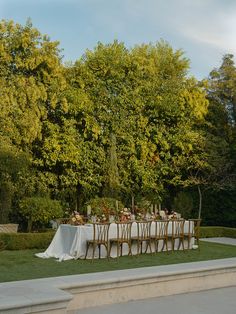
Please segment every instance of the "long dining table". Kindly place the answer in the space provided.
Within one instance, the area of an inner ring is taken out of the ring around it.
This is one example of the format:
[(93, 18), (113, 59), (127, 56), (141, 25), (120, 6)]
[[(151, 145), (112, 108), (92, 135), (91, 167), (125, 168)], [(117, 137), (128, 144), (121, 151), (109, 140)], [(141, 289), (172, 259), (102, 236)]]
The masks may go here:
[[(84, 259), (86, 252), (86, 246), (87, 240), (93, 240), (93, 225), (91, 224), (80, 225), (76, 226), (67, 224), (61, 224), (58, 228), (49, 246), (45, 251), (41, 253), (37, 253), (36, 256), (42, 258), (50, 258), (52, 257), (62, 261), (74, 259)], [(111, 223), (109, 230), (109, 238), (115, 238), (117, 235), (117, 227), (115, 223)], [(131, 237), (137, 236), (137, 223), (133, 221), (131, 231)], [(111, 248), (110, 257), (117, 257), (117, 250), (115, 245)], [(188, 234), (189, 230), (189, 226), (190, 222), (186, 220), (184, 226), (184, 233)], [(123, 251), (123, 255), (128, 255), (128, 245), (124, 244)], [(168, 228), (168, 234), (171, 235), (172, 231), (172, 223), (173, 222), (169, 221)], [(132, 255), (135, 255), (137, 251), (137, 247), (135, 243), (132, 246)], [(106, 257), (106, 252), (102, 245), (101, 250), (101, 257)], [(151, 234), (154, 234), (155, 226), (154, 221), (151, 225)], [(87, 258), (91, 258), (92, 250), (89, 250), (88, 253)], [(192, 239), (190, 245), (191, 249), (194, 242), (194, 239)], [(98, 249), (95, 253), (95, 257), (98, 257)], [(168, 245), (171, 250), (171, 242)], [(185, 241), (185, 245), (187, 248), (187, 241)], [(176, 241), (176, 245), (178, 245), (178, 241)], [(159, 244), (162, 246), (162, 243)], [(153, 248), (154, 251), (154, 245)]]

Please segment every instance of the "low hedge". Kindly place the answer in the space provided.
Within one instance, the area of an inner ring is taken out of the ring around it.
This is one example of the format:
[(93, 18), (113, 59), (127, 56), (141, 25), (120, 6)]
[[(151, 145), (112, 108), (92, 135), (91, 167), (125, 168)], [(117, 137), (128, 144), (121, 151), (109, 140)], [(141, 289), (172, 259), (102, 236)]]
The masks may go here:
[(202, 226), (200, 229), (200, 237), (204, 238), (217, 237), (225, 237), (236, 238), (236, 228), (223, 227), (219, 226), (212, 226), (206, 227), (208, 226)]
[(49, 245), (50, 244), (55, 233), (56, 232), (49, 231), (51, 232), (35, 233), (0, 233), (0, 249), (13, 250), (34, 249), (46, 249)]

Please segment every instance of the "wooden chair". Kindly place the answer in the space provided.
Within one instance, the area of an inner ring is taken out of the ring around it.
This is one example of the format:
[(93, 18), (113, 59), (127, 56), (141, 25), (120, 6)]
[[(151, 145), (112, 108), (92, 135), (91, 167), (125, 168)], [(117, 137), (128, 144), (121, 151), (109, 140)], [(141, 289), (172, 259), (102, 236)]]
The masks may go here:
[(174, 251), (175, 247), (175, 243), (177, 239), (179, 242), (178, 247), (177, 249), (179, 250), (182, 243), (182, 248), (184, 251), (184, 228), (185, 220), (183, 219), (173, 219), (172, 221), (171, 219), (172, 227), (172, 234), (167, 237), (171, 239), (172, 247), (172, 251)]
[(151, 221), (136, 221), (137, 227), (137, 236), (131, 237), (131, 243), (133, 242), (137, 242), (137, 255), (142, 254), (143, 252), (142, 248), (143, 246), (144, 241), (146, 245), (145, 254), (147, 251), (149, 246), (150, 252), (151, 253), (152, 253), (151, 242), (151, 232), (150, 234), (151, 228)]
[(151, 241), (155, 243), (155, 251), (157, 254), (158, 250), (159, 241), (161, 241), (163, 242), (161, 251), (163, 251), (165, 246), (167, 252), (168, 250), (168, 229), (169, 221), (167, 220), (157, 220), (153, 222), (155, 225), (155, 230), (153, 236), (151, 233)]
[(109, 233), (110, 223), (93, 223), (93, 239), (91, 240), (87, 240), (86, 245), (86, 249), (85, 260), (87, 257), (88, 251), (90, 246), (92, 246), (93, 251), (92, 252), (92, 259), (94, 259), (95, 253), (96, 248), (98, 247), (99, 255), (99, 260), (101, 257), (101, 246), (104, 246), (106, 250), (107, 256), (108, 259), (109, 257), (109, 244), (108, 237)]
[(200, 235), (200, 229), (201, 219), (189, 219), (188, 222), (189, 223), (188, 228), (188, 232), (189, 233), (185, 234), (185, 238), (187, 238), (188, 242), (188, 249), (190, 249), (190, 245), (192, 240), (192, 238), (194, 238), (194, 242), (196, 242), (198, 246), (198, 249), (200, 249), (199, 241)]
[(127, 244), (128, 246), (128, 255), (132, 255), (131, 244), (131, 232), (132, 222), (116, 222), (117, 232), (117, 237), (109, 239), (109, 257), (110, 255), (113, 244), (116, 244), (117, 248), (117, 258), (120, 256), (122, 256), (123, 250), (123, 244)]

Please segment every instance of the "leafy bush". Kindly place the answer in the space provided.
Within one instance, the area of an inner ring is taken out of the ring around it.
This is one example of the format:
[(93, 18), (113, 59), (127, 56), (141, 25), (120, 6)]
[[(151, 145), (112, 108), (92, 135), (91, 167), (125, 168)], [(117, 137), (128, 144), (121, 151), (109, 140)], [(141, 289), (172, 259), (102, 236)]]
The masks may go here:
[(28, 223), (28, 231), (30, 232), (32, 228), (32, 224), (36, 222), (41, 222), (39, 223), (47, 224), (50, 220), (61, 217), (63, 216), (63, 212), (61, 204), (59, 201), (53, 200), (48, 197), (27, 197), (29, 198), (24, 198), (20, 203), (20, 213), (27, 219)]
[(0, 247), (2, 247), (2, 249), (11, 250), (15, 250), (34, 249), (46, 249), (49, 245), (50, 244), (55, 233), (53, 232), (45, 232), (43, 233), (0, 233)]
[(236, 238), (236, 228), (232, 228), (217, 226), (204, 227), (206, 226), (200, 228), (200, 235), (202, 238), (219, 237), (227, 237)]

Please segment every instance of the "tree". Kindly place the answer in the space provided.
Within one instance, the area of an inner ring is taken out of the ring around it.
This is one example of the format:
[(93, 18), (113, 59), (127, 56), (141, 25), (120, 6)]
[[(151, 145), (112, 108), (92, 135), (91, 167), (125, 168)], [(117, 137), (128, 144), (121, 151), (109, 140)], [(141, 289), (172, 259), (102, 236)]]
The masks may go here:
[(29, 149), (31, 144), (36, 140), (42, 138), (42, 123), (48, 116), (52, 116), (54, 112), (64, 106), (65, 99), (59, 96), (65, 84), (59, 57), (58, 42), (51, 42), (47, 36), (42, 36), (32, 25), (29, 20), (25, 26), (2, 20), (0, 24), (0, 52), (1, 56), (0, 65), (0, 81), (1, 85), (0, 106), (0, 126), (1, 134), (10, 138), (13, 144), (21, 147), (25, 150)]
[(20, 201), (20, 211), (23, 216), (27, 219), (28, 223), (28, 229), (27, 227), (28, 232), (31, 232), (32, 230), (33, 223), (38, 222), (43, 223), (41, 224), (46, 224), (51, 220), (53, 219), (62, 217), (63, 214), (62, 207), (59, 201), (53, 200), (48, 197), (43, 196), (45, 197), (33, 197), (25, 198)]
[[(7, 150), (12, 157), (8, 160), (12, 162), (3, 174), (11, 179), (13, 170), (17, 164), (16, 160), (20, 159), (22, 155), (27, 154), (27, 161), (30, 166), (40, 170), (39, 176), (27, 176), (28, 170), (18, 176), (19, 181), (14, 181), (8, 180), (8, 191), (12, 190), (19, 192), (14, 195), (22, 198), (23, 188), (30, 180), (35, 182), (33, 185), (39, 184), (36, 190), (31, 188), (29, 189), (33, 194), (43, 186), (49, 185), (53, 182), (45, 179), (43, 183), (37, 177), (44, 178), (43, 174), (42, 163), (38, 158), (46, 128), (49, 118), (51, 122), (55, 117), (58, 111), (66, 111), (66, 99), (62, 93), (66, 85), (58, 47), (58, 42), (51, 42), (47, 36), (41, 35), (39, 31), (33, 27), (31, 22), (28, 20), (25, 26), (9, 21), (2, 20), (0, 24), (0, 82), (1, 86), (0, 101), (0, 137), (4, 143), (7, 143)], [(9, 182), (13, 182), (13, 188), (10, 188)], [(4, 159), (5, 151), (3, 148), (2, 153)], [(18, 203), (15, 199), (14, 206)], [(56, 180), (52, 183), (56, 186)], [(17, 169), (15, 175), (19, 172)], [(21, 180), (21, 186), (18, 184)], [(2, 195), (6, 195), (5, 191)]]
[[(182, 50), (174, 51), (166, 42), (161, 42), (154, 45), (146, 45), (138, 46), (128, 51), (123, 44), (116, 42), (106, 45), (99, 43), (94, 51), (87, 51), (81, 60), (77, 61), (74, 68), (74, 79), (77, 83), (79, 88), (85, 92), (94, 111), (92, 115), (90, 129), (92, 136), (89, 138), (109, 156), (109, 150), (111, 146), (111, 134), (116, 138), (117, 169), (116, 176), (119, 180), (121, 191), (125, 194), (151, 194), (155, 193), (161, 197), (165, 186), (172, 184), (178, 184), (182, 179), (181, 172), (186, 165), (193, 152), (199, 133), (195, 126), (202, 119), (207, 110), (207, 103), (204, 90), (194, 79), (186, 78), (189, 62), (184, 58)], [(106, 177), (105, 171), (102, 177)]]
[[(208, 112), (206, 116), (206, 124), (202, 127), (206, 135), (206, 144), (205, 151), (209, 167), (208, 167), (207, 171), (201, 173), (202, 187), (208, 194), (209, 199), (214, 195), (216, 200), (218, 199), (220, 203), (224, 194), (227, 199), (232, 199), (235, 192), (235, 152), (236, 142), (235, 131), (236, 79), (236, 68), (231, 54), (227, 54), (223, 57), (221, 66), (212, 70), (209, 75), (208, 84), (206, 88), (208, 101), (209, 101)], [(215, 202), (215, 210), (217, 214), (222, 206), (221, 206)], [(235, 208), (233, 201), (231, 207)], [(232, 193), (232, 197), (228, 196)]]

